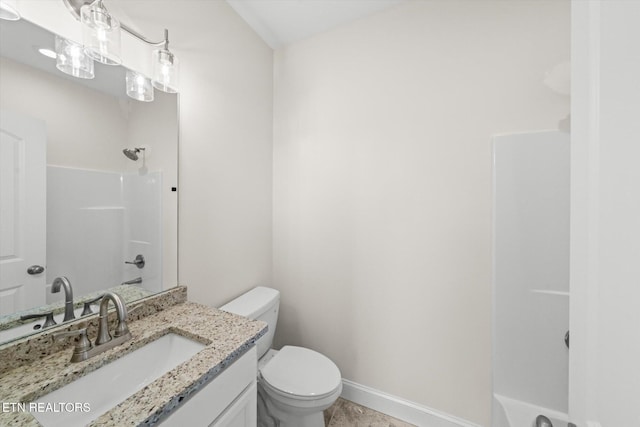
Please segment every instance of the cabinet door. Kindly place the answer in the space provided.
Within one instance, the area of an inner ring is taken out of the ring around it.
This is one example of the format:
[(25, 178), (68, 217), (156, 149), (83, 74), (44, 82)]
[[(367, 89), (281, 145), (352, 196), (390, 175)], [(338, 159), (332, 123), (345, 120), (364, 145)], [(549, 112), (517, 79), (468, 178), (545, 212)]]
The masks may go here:
[[(217, 424), (243, 396), (254, 395), (254, 402), (252, 406), (256, 406), (256, 397), (257, 354), (255, 346), (241, 357), (198, 392), (187, 400), (162, 422), (162, 427), (201, 427), (215, 425), (237, 425), (235, 424)], [(255, 420), (251, 427), (256, 425)]]
[(257, 424), (257, 384), (254, 382), (240, 395), (210, 427), (255, 427)]

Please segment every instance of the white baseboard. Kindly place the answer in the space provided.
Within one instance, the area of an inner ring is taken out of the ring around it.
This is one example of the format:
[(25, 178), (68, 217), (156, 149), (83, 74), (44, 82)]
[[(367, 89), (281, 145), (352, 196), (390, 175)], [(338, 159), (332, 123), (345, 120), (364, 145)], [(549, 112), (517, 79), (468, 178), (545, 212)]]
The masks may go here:
[(348, 400), (398, 419), (415, 425), (419, 427), (481, 427), (479, 425), (432, 409), (371, 388), (345, 379), (343, 379), (343, 388), (341, 397)]

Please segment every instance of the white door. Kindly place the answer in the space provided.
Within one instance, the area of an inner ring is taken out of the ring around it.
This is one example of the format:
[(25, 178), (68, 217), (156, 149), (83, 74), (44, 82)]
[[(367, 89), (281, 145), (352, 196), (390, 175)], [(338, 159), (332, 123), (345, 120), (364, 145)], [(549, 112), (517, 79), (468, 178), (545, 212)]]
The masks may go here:
[(31, 266), (45, 267), (46, 257), (46, 128), (44, 122), (30, 117), (0, 109), (0, 315), (5, 315), (36, 306), (45, 304), (45, 272), (27, 272)]

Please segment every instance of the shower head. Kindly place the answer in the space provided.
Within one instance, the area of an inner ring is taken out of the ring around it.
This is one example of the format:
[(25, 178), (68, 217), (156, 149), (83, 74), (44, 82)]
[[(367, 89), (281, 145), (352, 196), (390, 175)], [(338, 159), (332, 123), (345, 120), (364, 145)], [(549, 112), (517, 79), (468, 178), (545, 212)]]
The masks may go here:
[(123, 149), (123, 152), (126, 157), (136, 162), (139, 158), (138, 153), (145, 150), (145, 148), (140, 147), (142, 148), (132, 148), (134, 149), (127, 148)]

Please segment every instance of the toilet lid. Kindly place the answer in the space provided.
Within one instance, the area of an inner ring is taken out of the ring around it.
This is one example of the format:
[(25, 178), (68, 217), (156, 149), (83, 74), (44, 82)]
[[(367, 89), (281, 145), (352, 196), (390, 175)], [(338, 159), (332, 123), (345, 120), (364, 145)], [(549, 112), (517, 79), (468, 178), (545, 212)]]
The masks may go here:
[(267, 382), (270, 387), (287, 395), (293, 395), (304, 398), (320, 397), (331, 393), (338, 388), (341, 382), (341, 374), (336, 365), (328, 357), (309, 349), (292, 346), (284, 346), (260, 371), (263, 380)]

